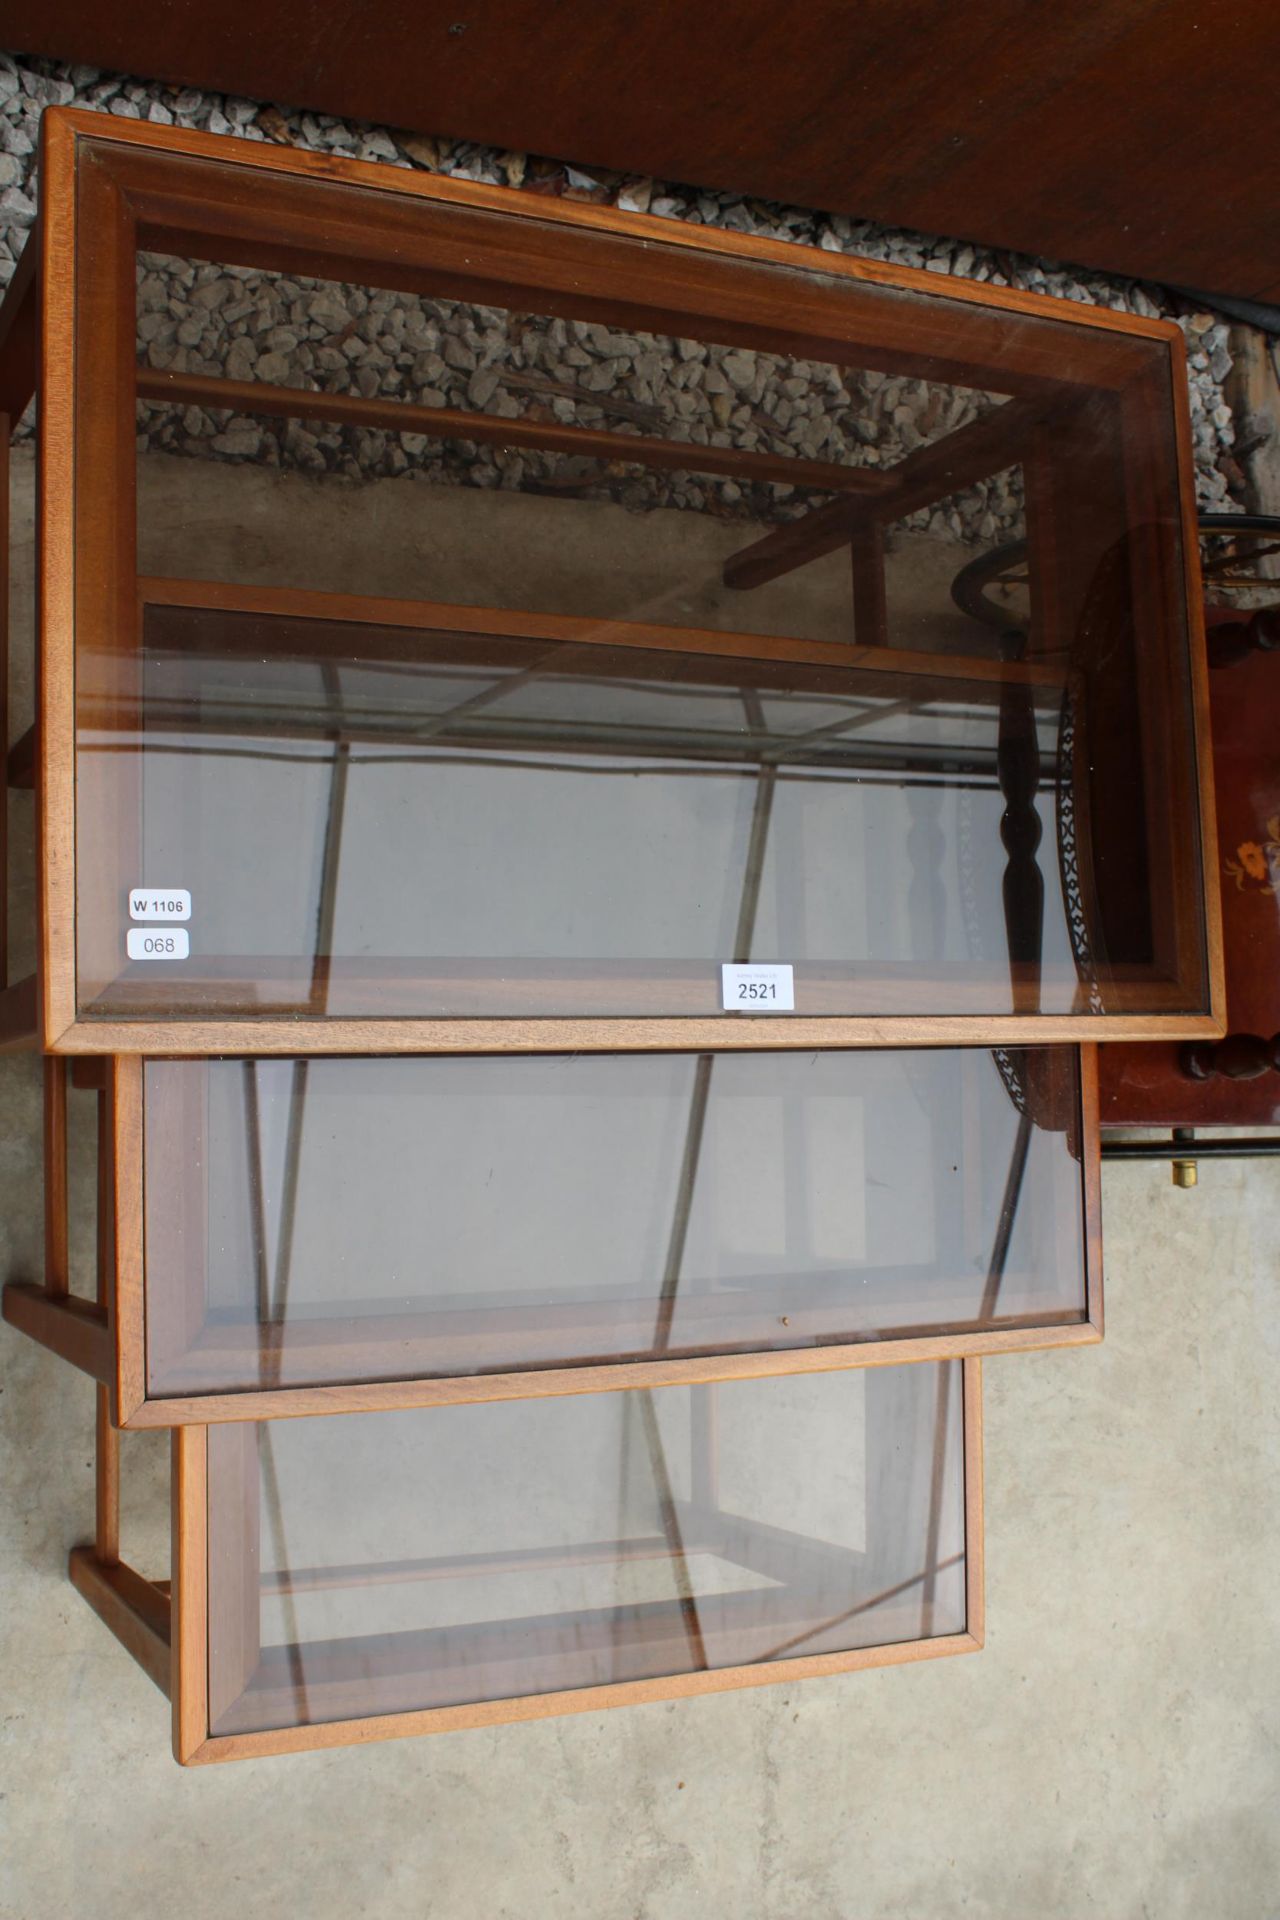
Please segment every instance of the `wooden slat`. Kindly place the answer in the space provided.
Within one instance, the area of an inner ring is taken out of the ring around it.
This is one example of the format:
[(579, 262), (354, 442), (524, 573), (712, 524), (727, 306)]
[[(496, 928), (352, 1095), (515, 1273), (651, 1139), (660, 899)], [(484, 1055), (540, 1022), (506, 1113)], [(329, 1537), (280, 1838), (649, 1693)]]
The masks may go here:
[(1099, 1091), (1099, 1048), (1095, 1045), (1086, 1045), (1080, 1050), (1081, 1164), (1084, 1216), (1085, 1286), (1089, 1323), (1100, 1340), (1104, 1333), (1104, 1272), (1102, 1230), (1100, 1104)]
[[(137, 398), (156, 405), (195, 406), (280, 418), (323, 421), (445, 439), (461, 439), (504, 447), (556, 452), (612, 464), (623, 463), (694, 473), (707, 473), (876, 498), (888, 490), (890, 477), (879, 469), (593, 429), (397, 401), (141, 368), (137, 372)], [(583, 389), (579, 400), (588, 406), (598, 397)]]
[(112, 1422), (109, 1387), (98, 1385), (95, 1397), (95, 1558), (100, 1565), (116, 1566), (120, 1559), (120, 1460), (119, 1431)]
[(1086, 1319), (1058, 1326), (1035, 1326), (751, 1353), (739, 1353), (467, 1375), (442, 1379), (386, 1379), (362, 1383), (153, 1397), (137, 1408), (127, 1424), (132, 1428), (180, 1427), (193, 1421), (213, 1425), (229, 1422), (378, 1411), (708, 1383), (862, 1368), (881, 1368), (987, 1354), (1037, 1351), (1097, 1344), (1102, 1334)]
[(889, 643), (884, 531), (879, 520), (865, 517), (853, 526), (850, 537), (853, 602), (853, 630), (855, 642), (863, 646), (887, 647)]
[[(264, 1593), (304, 1593), (348, 1588), (427, 1583), (463, 1577), (485, 1577), (555, 1568), (615, 1565), (620, 1561), (662, 1560), (670, 1557), (671, 1546), (664, 1534), (577, 1544), (570, 1547), (551, 1546), (469, 1553), (382, 1562), (282, 1569), (261, 1575), (260, 1590)], [(714, 1550), (711, 1540), (690, 1539), (685, 1542), (685, 1554)]]
[(39, 797), (36, 812), (36, 854), (42, 1038), (52, 1048), (75, 1017), (75, 613), (75, 371), (77, 282), (74, 218), (74, 129), (54, 113), (41, 118), (39, 247), (41, 284), (58, 289), (58, 297), (41, 302), (38, 492), (38, 571), (39, 671), (37, 677), (37, 713)]
[[(112, 1417), (112, 1392), (110, 1386), (98, 1385), (95, 1396), (95, 1552), (99, 1564), (116, 1565), (120, 1558), (120, 1454), (119, 1431)], [(97, 1305), (106, 1313), (109, 1339), (113, 1335), (111, 1303), (114, 1290), (115, 1247), (111, 1186), (113, 1147), (108, 1095), (105, 1087), (96, 1092), (97, 1123), (96, 1246)]]
[[(746, 1663), (767, 1673), (791, 1651), (824, 1634), (830, 1642), (844, 1623), (802, 1589), (758, 1589), (700, 1597), (695, 1610), (706, 1631), (707, 1658), (691, 1645), (680, 1600), (580, 1609), (543, 1617), (525, 1617), (351, 1639), (267, 1648), (249, 1686), (214, 1731), (247, 1732), (417, 1708), (432, 1699), (445, 1709), (487, 1697), (534, 1698), (565, 1684), (600, 1685), (596, 1675), (615, 1671), (620, 1655), (637, 1682), (720, 1669), (742, 1672)], [(863, 1643), (912, 1641), (915, 1608), (872, 1594), (869, 1607), (848, 1609), (857, 1624), (849, 1636)]]
[[(264, 1055), (431, 1052), (438, 1053), (802, 1049), (832, 1047), (985, 1046), (1075, 1042), (1101, 1034), (1107, 1039), (1220, 1038), (1224, 1027), (1210, 1014), (1117, 1011), (1103, 1015), (1065, 1014), (866, 1015), (787, 1019), (749, 1016), (624, 1018), (329, 1018), (195, 1017), (83, 1020), (61, 1033), (57, 1050), (67, 1054), (147, 1053), (158, 1057), (226, 1053), (228, 1048)], [(1161, 994), (1159, 984), (1138, 997), (1148, 1005)]]
[[(117, 728), (140, 725), (141, 658), (136, 627), (136, 422), (131, 388), (135, 364), (136, 301), (135, 236), (128, 206), (106, 169), (93, 158), (82, 159), (76, 170), (77, 269), (75, 357), (75, 495), (57, 508), (63, 516), (74, 504), (74, 710), (69, 723), (78, 729), (80, 696), (88, 690), (114, 714)], [(121, 889), (138, 883), (141, 857), (142, 768), (139, 755), (122, 759), (107, 777), (93, 778), (77, 754), (74, 769), (74, 905), (74, 939), (66, 956), (49, 950), (41, 955), (46, 973), (73, 964), (63, 989), (79, 1005), (119, 973)], [(65, 733), (56, 743), (42, 723), (41, 746), (46, 759), (56, 745), (73, 752), (76, 736)]]
[(162, 1692), (169, 1693), (171, 1656), (170, 1635), (170, 1607), (165, 1595), (126, 1564), (103, 1564), (90, 1548), (79, 1545), (70, 1552), (68, 1570), (71, 1582)]
[(3, 1316), (6, 1321), (102, 1384), (109, 1384), (113, 1371), (113, 1352), (105, 1311), (95, 1303), (82, 1300), (78, 1296), (49, 1294), (44, 1287), (27, 1282), (11, 1281), (3, 1289)]
[[(482, 1307), (431, 1298), (428, 1270), (417, 1310), (361, 1311), (351, 1306), (315, 1320), (193, 1318), (183, 1343), (153, 1375), (171, 1391), (191, 1393), (260, 1384), (267, 1353), (293, 1376), (270, 1384), (331, 1384), (383, 1375), (393, 1354), (402, 1373), (444, 1378), (488, 1370), (488, 1362), (503, 1357), (510, 1372), (543, 1365), (660, 1357), (762, 1350), (789, 1352), (827, 1339), (840, 1314), (849, 1316), (848, 1344), (889, 1342), (1031, 1326), (1043, 1331), (1084, 1319), (1083, 1274), (1078, 1309), (978, 1314), (978, 1276), (941, 1271), (927, 1277), (906, 1266), (881, 1268), (843, 1290), (803, 1273), (769, 1276), (768, 1282), (703, 1292), (682, 1285), (673, 1298), (680, 1315), (675, 1343), (654, 1323), (660, 1289), (595, 1300), (570, 1291), (555, 1298), (550, 1274), (543, 1304), (530, 1305), (531, 1293), (509, 1290)], [(184, 1284), (183, 1262), (158, 1260), (152, 1252), (148, 1336), (162, 1296)], [(173, 1191), (168, 1173), (152, 1161), (148, 1178), (163, 1183), (165, 1211)], [(1009, 1287), (1034, 1288), (1037, 1275), (1006, 1272)], [(985, 1221), (980, 1236), (989, 1238), (993, 1223)]]
[[(1060, 668), (1048, 662), (1003, 662), (986, 655), (933, 654), (868, 645), (481, 606), (147, 575), (138, 581), (139, 606), (250, 614), (280, 621), (300, 621), (415, 631), (434, 635), (536, 641), (564, 647), (616, 647), (695, 657), (745, 659), (765, 669), (776, 663), (871, 672), (879, 677), (899, 675), (916, 688), (959, 681), (997, 687), (1007, 681), (1060, 688), (1065, 680)], [(219, 654), (242, 650), (260, 654), (268, 638), (259, 626), (239, 640), (231, 628), (218, 629)], [(304, 642), (320, 651), (327, 636), (319, 631)], [(475, 659), (475, 648), (459, 648), (459, 660)], [(332, 644), (350, 646), (350, 636), (337, 635)]]
[(982, 1363), (976, 1355), (963, 1361), (965, 1526), (966, 1556), (966, 1631), (977, 1647), (983, 1646), (985, 1635), (985, 1547)]
[(880, 524), (888, 524), (1020, 461), (1031, 431), (1046, 418), (1043, 405), (1010, 402), (992, 409), (967, 425), (916, 450), (887, 471), (891, 485), (881, 497), (869, 504), (837, 499), (771, 531), (726, 560), (722, 571), (726, 587), (739, 589), (756, 588), (847, 544), (864, 515), (871, 512)]
[(242, 1735), (226, 1735), (209, 1739), (184, 1756), (188, 1764), (207, 1764), (286, 1753), (329, 1749), (426, 1734), (525, 1722), (566, 1714), (598, 1712), (608, 1708), (695, 1697), (746, 1687), (794, 1684), (798, 1681), (979, 1651), (980, 1643), (967, 1633), (923, 1641), (904, 1641), (888, 1645), (673, 1676), (457, 1707), (386, 1714)]
[(208, 1715), (212, 1726), (243, 1696), (261, 1658), (261, 1556), (262, 1492), (258, 1450), (271, 1447), (271, 1428), (253, 1421), (222, 1427), (206, 1439), (208, 1483), (208, 1557), (211, 1570), (208, 1600)]
[(66, 1297), (69, 1291), (69, 1251), (67, 1063), (55, 1057), (46, 1057), (43, 1065), (42, 1144), (43, 1182), (44, 1284), (50, 1295)]
[(144, 1290), (143, 1151), (142, 1061), (132, 1057), (115, 1057), (109, 1063), (108, 1109), (112, 1149), (109, 1163), (111, 1232), (114, 1248), (110, 1311), (115, 1363), (114, 1386), (117, 1422), (126, 1428), (145, 1399), (146, 1332)]
[(192, 1424), (174, 1432), (171, 1447), (171, 1590), (172, 1622), (169, 1690), (173, 1708), (172, 1735), (174, 1756), (182, 1765), (192, 1761), (208, 1737), (208, 1610), (209, 1606), (207, 1428)]
[[(113, 173), (137, 218), (141, 245), (149, 250), (601, 323), (605, 325), (770, 349), (786, 356), (926, 378), (985, 391), (1043, 395), (1080, 387), (1119, 385), (1150, 357), (1146, 342), (1080, 328), (1064, 353), (1060, 306), (1053, 325), (1029, 316), (1013, 320), (1000, 292), (989, 290), (987, 301), (952, 306), (936, 279), (927, 299), (873, 288), (831, 269), (838, 256), (786, 250), (783, 272), (761, 271), (751, 247), (687, 249), (671, 224), (645, 222), (647, 246), (607, 218), (570, 229), (542, 218), (542, 206), (508, 194), (498, 214), (475, 203), (424, 193), (415, 204), (385, 190), (387, 171), (361, 167), (350, 185), (257, 167), (263, 147), (223, 146), (214, 164), (193, 155), (184, 136), (169, 128), (144, 144), (116, 143), (111, 122), (86, 130), (85, 147)], [(172, 164), (172, 146), (188, 147), (182, 166)]]
[[(152, 149), (237, 165), (262, 176), (281, 175), (370, 187), (409, 201), (506, 213), (518, 210), (526, 220), (551, 230), (609, 233), (658, 246), (742, 258), (799, 272), (814, 272), (853, 285), (903, 290), (961, 311), (970, 306), (1062, 322), (1065, 306), (1059, 297), (873, 260), (863, 255), (832, 252), (778, 240), (559, 198), (538, 198), (536, 204), (510, 189), (292, 148), (228, 141), (224, 136), (94, 115), (82, 109), (52, 109), (61, 126), (101, 148)], [(1170, 320), (1081, 303), (1070, 306), (1071, 328), (1139, 340), (1167, 341), (1176, 329)]]

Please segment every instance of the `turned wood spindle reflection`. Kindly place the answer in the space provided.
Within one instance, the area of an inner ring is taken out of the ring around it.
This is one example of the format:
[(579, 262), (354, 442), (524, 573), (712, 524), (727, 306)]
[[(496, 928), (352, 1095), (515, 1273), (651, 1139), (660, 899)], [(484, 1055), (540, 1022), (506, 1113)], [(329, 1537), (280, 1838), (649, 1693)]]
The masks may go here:
[[(1002, 685), (996, 763), (999, 786), (1006, 803), (1000, 825), (1001, 840), (1008, 857), (1003, 877), (1002, 894), (1010, 966), (1027, 968), (1038, 979), (1042, 944), (1045, 889), (1037, 853), (1043, 830), (1036, 803), (1041, 773), (1033, 691), (1029, 686), (1009, 679)], [(1005, 644), (1006, 659), (1022, 653), (1023, 637), (1011, 634)]]

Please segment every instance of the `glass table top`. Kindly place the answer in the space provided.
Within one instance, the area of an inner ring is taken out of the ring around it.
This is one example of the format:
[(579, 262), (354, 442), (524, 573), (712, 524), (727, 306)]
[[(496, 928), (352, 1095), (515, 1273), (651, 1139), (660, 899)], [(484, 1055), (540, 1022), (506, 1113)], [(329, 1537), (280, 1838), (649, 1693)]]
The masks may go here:
[(967, 1582), (966, 1483), (976, 1472), (960, 1362), (856, 1372), (370, 1415), (211, 1427), (208, 1437), (209, 1726), (214, 1736), (666, 1680), (777, 1666), (818, 1656), (964, 1635), (968, 1619)]
[(157, 1398), (387, 1380), (432, 1380), (711, 1355), (786, 1353), (948, 1334), (1055, 1334), (1088, 1318), (1086, 1191), (1077, 1049), (975, 1049), (491, 1057), (150, 1061), (143, 1066), (147, 1392)]

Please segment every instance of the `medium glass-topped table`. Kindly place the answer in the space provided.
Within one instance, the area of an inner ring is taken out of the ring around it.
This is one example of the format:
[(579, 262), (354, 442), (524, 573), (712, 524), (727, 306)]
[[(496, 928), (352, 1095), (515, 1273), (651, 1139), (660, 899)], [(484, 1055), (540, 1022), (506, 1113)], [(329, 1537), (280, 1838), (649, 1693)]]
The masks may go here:
[[(5, 1291), (5, 1316), (109, 1383), (115, 1419), (131, 1427), (578, 1392), (1096, 1342), (1102, 1321), (1094, 1049), (922, 1049), (791, 1053), (113, 1061), (76, 1063), (76, 1079), (99, 1088), (101, 1301), (95, 1305), (65, 1292), (55, 1271), (66, 1219), (51, 1221), (53, 1261), (43, 1287), (15, 1281)], [(48, 1191), (65, 1194), (67, 1099), (64, 1063), (48, 1063)]]

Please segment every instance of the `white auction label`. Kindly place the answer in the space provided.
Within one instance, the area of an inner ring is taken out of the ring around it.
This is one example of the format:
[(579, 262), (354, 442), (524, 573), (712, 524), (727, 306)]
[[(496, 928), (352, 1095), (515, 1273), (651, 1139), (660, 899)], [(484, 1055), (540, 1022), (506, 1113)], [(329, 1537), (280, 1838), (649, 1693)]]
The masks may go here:
[(129, 898), (130, 917), (133, 921), (166, 922), (184, 922), (191, 918), (191, 895), (188, 890), (177, 888), (139, 888), (130, 889)]
[(189, 957), (189, 934), (185, 928), (133, 927), (127, 930), (126, 942), (128, 957), (132, 960), (184, 960)]
[(722, 965), (722, 1005), (727, 1010), (754, 1012), (793, 1011), (795, 1007), (793, 966), (789, 964), (750, 964), (728, 963)]

